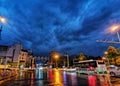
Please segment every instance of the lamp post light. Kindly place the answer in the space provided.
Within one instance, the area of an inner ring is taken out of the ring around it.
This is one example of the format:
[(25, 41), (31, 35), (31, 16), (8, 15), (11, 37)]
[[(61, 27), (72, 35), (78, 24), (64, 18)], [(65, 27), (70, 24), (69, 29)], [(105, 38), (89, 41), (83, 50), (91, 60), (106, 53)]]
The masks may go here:
[[(1, 16), (0, 17), (0, 24), (1, 22), (0, 31), (0, 39), (1, 41), (1, 37), (2, 27), (2, 22), (3, 24), (6, 23), (6, 18), (5, 18)], [(6, 58), (4, 68), (6, 70), (7, 59), (7, 55)]]
[(120, 41), (120, 36), (118, 32), (120, 28), (120, 25), (114, 25), (110, 27), (110, 32), (112, 33), (116, 32), (118, 37), (119, 43)]
[(6, 18), (0, 16), (0, 22), (5, 23), (6, 23)]
[[(0, 16), (0, 23), (6, 23), (6, 18)], [(2, 30), (2, 26), (1, 24), (0, 31), (0, 40), (1, 38), (1, 34)]]
[(57, 60), (59, 59), (59, 55), (57, 53), (56, 55), (55, 53), (54, 58), (56, 62), (56, 68), (58, 68), (58, 65)]
[(111, 65), (110, 64), (108, 57), (107, 59), (108, 52), (106, 50), (104, 53), (105, 55), (106, 56), (101, 59), (106, 60), (107, 60), (107, 66)]

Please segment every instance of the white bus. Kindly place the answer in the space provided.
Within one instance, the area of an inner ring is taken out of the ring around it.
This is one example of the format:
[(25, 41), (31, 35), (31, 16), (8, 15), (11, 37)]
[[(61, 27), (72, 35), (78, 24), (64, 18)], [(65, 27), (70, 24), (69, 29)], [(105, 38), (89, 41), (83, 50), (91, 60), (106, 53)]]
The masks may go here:
[(80, 73), (84, 73), (87, 74), (85, 73), (90, 74), (107, 74), (107, 68), (105, 62), (102, 60), (86, 60), (84, 61), (74, 62), (74, 66), (77, 68), (77, 72)]

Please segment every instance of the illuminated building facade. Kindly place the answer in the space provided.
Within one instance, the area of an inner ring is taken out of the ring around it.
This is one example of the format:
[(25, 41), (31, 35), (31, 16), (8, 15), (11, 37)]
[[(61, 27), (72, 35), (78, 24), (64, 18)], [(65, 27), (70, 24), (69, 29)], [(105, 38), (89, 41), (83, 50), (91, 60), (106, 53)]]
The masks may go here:
[(20, 52), (18, 59), (18, 67), (22, 66), (21, 65), (25, 67), (32, 67), (33, 63), (34, 65), (33, 59), (32, 52), (29, 52), (29, 50), (23, 50), (23, 48)]

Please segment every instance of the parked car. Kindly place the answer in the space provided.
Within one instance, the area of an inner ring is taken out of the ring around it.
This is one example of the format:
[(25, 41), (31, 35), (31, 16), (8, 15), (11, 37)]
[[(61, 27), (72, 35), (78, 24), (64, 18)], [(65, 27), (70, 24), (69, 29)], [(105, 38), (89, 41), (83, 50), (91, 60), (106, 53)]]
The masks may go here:
[(109, 71), (110, 76), (116, 76), (120, 75), (120, 68), (116, 66), (112, 65), (111, 64), (108, 68), (108, 73)]

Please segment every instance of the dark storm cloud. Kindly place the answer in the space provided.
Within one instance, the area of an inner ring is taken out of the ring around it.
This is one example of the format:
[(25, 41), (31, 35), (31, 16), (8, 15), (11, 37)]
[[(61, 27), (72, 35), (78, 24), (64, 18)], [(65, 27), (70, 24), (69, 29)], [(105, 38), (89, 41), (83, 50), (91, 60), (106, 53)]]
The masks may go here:
[[(29, 49), (33, 49), (34, 53), (34, 54), (41, 55), (49, 54), (50, 50), (55, 50), (61, 52), (67, 52), (70, 54), (77, 54), (81, 52), (83, 52), (88, 55), (102, 55), (103, 51), (105, 50), (107, 45), (101, 44), (100, 43), (98, 48), (98, 43), (96, 43), (96, 40), (106, 38), (103, 36), (106, 36), (104, 32), (107, 26), (109, 26), (113, 23), (118, 23), (120, 22), (118, 17), (120, 17), (120, 8), (119, 10), (120, 1), (118, 0), (62, 0), (64, 1), (58, 0), (27, 0), (19, 0), (21, 1), (13, 0), (1, 0), (0, 3), (0, 15), (5, 17), (8, 19), (8, 23), (5, 27), (2, 34), (2, 40), (0, 44), (11, 44), (17, 42), (21, 42), (24, 46), (24, 47)], [(111, 36), (108, 33), (108, 37)], [(10, 37), (11, 39), (8, 38)]]

